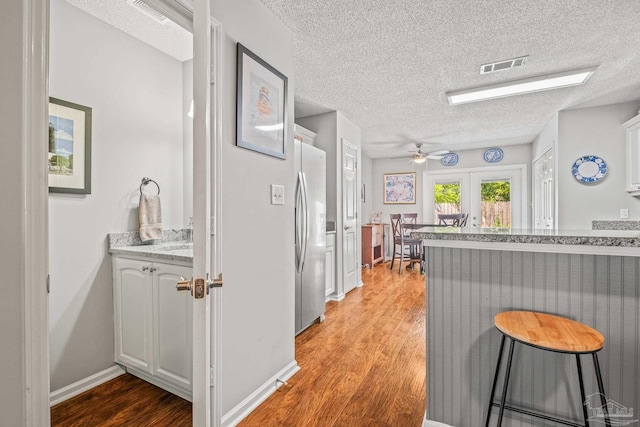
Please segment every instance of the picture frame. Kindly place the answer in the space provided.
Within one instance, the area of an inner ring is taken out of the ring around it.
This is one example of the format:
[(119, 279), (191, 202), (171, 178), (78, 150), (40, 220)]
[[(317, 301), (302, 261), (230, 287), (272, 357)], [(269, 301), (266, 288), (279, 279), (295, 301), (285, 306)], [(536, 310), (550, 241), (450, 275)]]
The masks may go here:
[(92, 108), (55, 98), (49, 97), (49, 110), (48, 167), (49, 193), (91, 194), (91, 159), (92, 125)]
[(361, 185), (361, 202), (364, 203), (366, 202), (366, 192), (365, 185), (363, 182)]
[(383, 191), (383, 204), (416, 204), (416, 172), (403, 172), (401, 173), (394, 173), (384, 174)]
[(238, 42), (237, 47), (237, 122), (236, 145), (251, 150), (282, 159), (286, 159), (287, 149), (287, 113), (288, 78), (244, 46)]

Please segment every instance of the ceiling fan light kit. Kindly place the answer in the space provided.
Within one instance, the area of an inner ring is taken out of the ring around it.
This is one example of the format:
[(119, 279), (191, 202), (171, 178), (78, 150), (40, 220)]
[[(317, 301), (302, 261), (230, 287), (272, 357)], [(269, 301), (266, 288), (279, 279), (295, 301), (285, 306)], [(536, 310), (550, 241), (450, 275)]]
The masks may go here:
[(505, 97), (522, 94), (538, 92), (547, 90), (581, 85), (587, 82), (598, 66), (591, 67), (558, 73), (548, 74), (530, 78), (502, 83), (465, 90), (446, 93), (450, 105), (455, 105)]

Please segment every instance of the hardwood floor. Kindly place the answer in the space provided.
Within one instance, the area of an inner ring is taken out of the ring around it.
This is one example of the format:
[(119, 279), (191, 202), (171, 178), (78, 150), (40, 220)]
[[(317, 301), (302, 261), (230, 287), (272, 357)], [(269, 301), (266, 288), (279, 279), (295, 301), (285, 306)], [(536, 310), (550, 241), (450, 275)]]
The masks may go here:
[[(389, 271), (389, 263), (382, 263), (371, 269), (363, 269), (364, 287), (354, 289), (342, 302), (328, 302), (325, 322), (312, 326), (296, 338), (296, 360), (302, 369), (242, 422), (241, 427), (291, 426), (296, 427), (381, 426), (406, 427), (421, 426), (425, 408), (425, 302), (424, 277), (415, 270)], [(126, 374), (52, 408), (52, 425), (57, 427), (70, 426), (191, 426), (191, 404), (132, 376)]]
[(399, 276), (397, 266), (392, 273), (389, 269), (389, 263), (383, 263), (370, 270), (363, 269), (364, 287), (355, 289), (340, 303), (327, 303), (326, 319), (323, 323), (314, 325), (296, 338), (296, 360), (302, 369), (241, 423), (241, 427), (294, 426), (333, 427), (342, 426), (383, 426), (404, 427), (421, 426), (425, 408), (425, 303), (424, 276), (413, 270), (406, 270)]
[(192, 425), (191, 403), (166, 391), (129, 374), (125, 374), (103, 384), (55, 406), (51, 410), (51, 424), (55, 427), (87, 427), (102, 426), (106, 427), (135, 426), (156, 426), (187, 427)]

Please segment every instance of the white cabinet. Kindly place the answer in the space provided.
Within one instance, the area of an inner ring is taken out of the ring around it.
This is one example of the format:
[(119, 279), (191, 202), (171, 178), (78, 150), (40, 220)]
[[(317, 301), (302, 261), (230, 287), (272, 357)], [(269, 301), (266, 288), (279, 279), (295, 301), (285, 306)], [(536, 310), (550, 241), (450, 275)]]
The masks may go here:
[(626, 189), (632, 196), (640, 196), (640, 115), (639, 115), (624, 123), (623, 125), (626, 129), (627, 159), (627, 174)]
[(325, 293), (327, 297), (335, 292), (335, 241), (336, 233), (327, 233), (326, 236), (325, 268)]
[(190, 400), (191, 396), (192, 348), (191, 339), (192, 331), (191, 295), (187, 292), (177, 292), (176, 283), (182, 277), (191, 277), (192, 271), (190, 266), (168, 264), (154, 261), (113, 257), (114, 280), (115, 340), (115, 361), (125, 366), (127, 371), (177, 395)]
[(298, 140), (301, 142), (309, 144), (314, 145), (316, 135), (317, 134), (299, 125), (294, 124), (294, 139)]

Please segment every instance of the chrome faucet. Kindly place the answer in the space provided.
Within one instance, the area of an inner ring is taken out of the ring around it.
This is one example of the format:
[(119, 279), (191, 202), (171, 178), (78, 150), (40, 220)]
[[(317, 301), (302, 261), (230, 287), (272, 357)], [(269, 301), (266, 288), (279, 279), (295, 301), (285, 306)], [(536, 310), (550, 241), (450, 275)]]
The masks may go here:
[(188, 220), (189, 221), (187, 227), (187, 242), (193, 242), (193, 217), (189, 217)]

